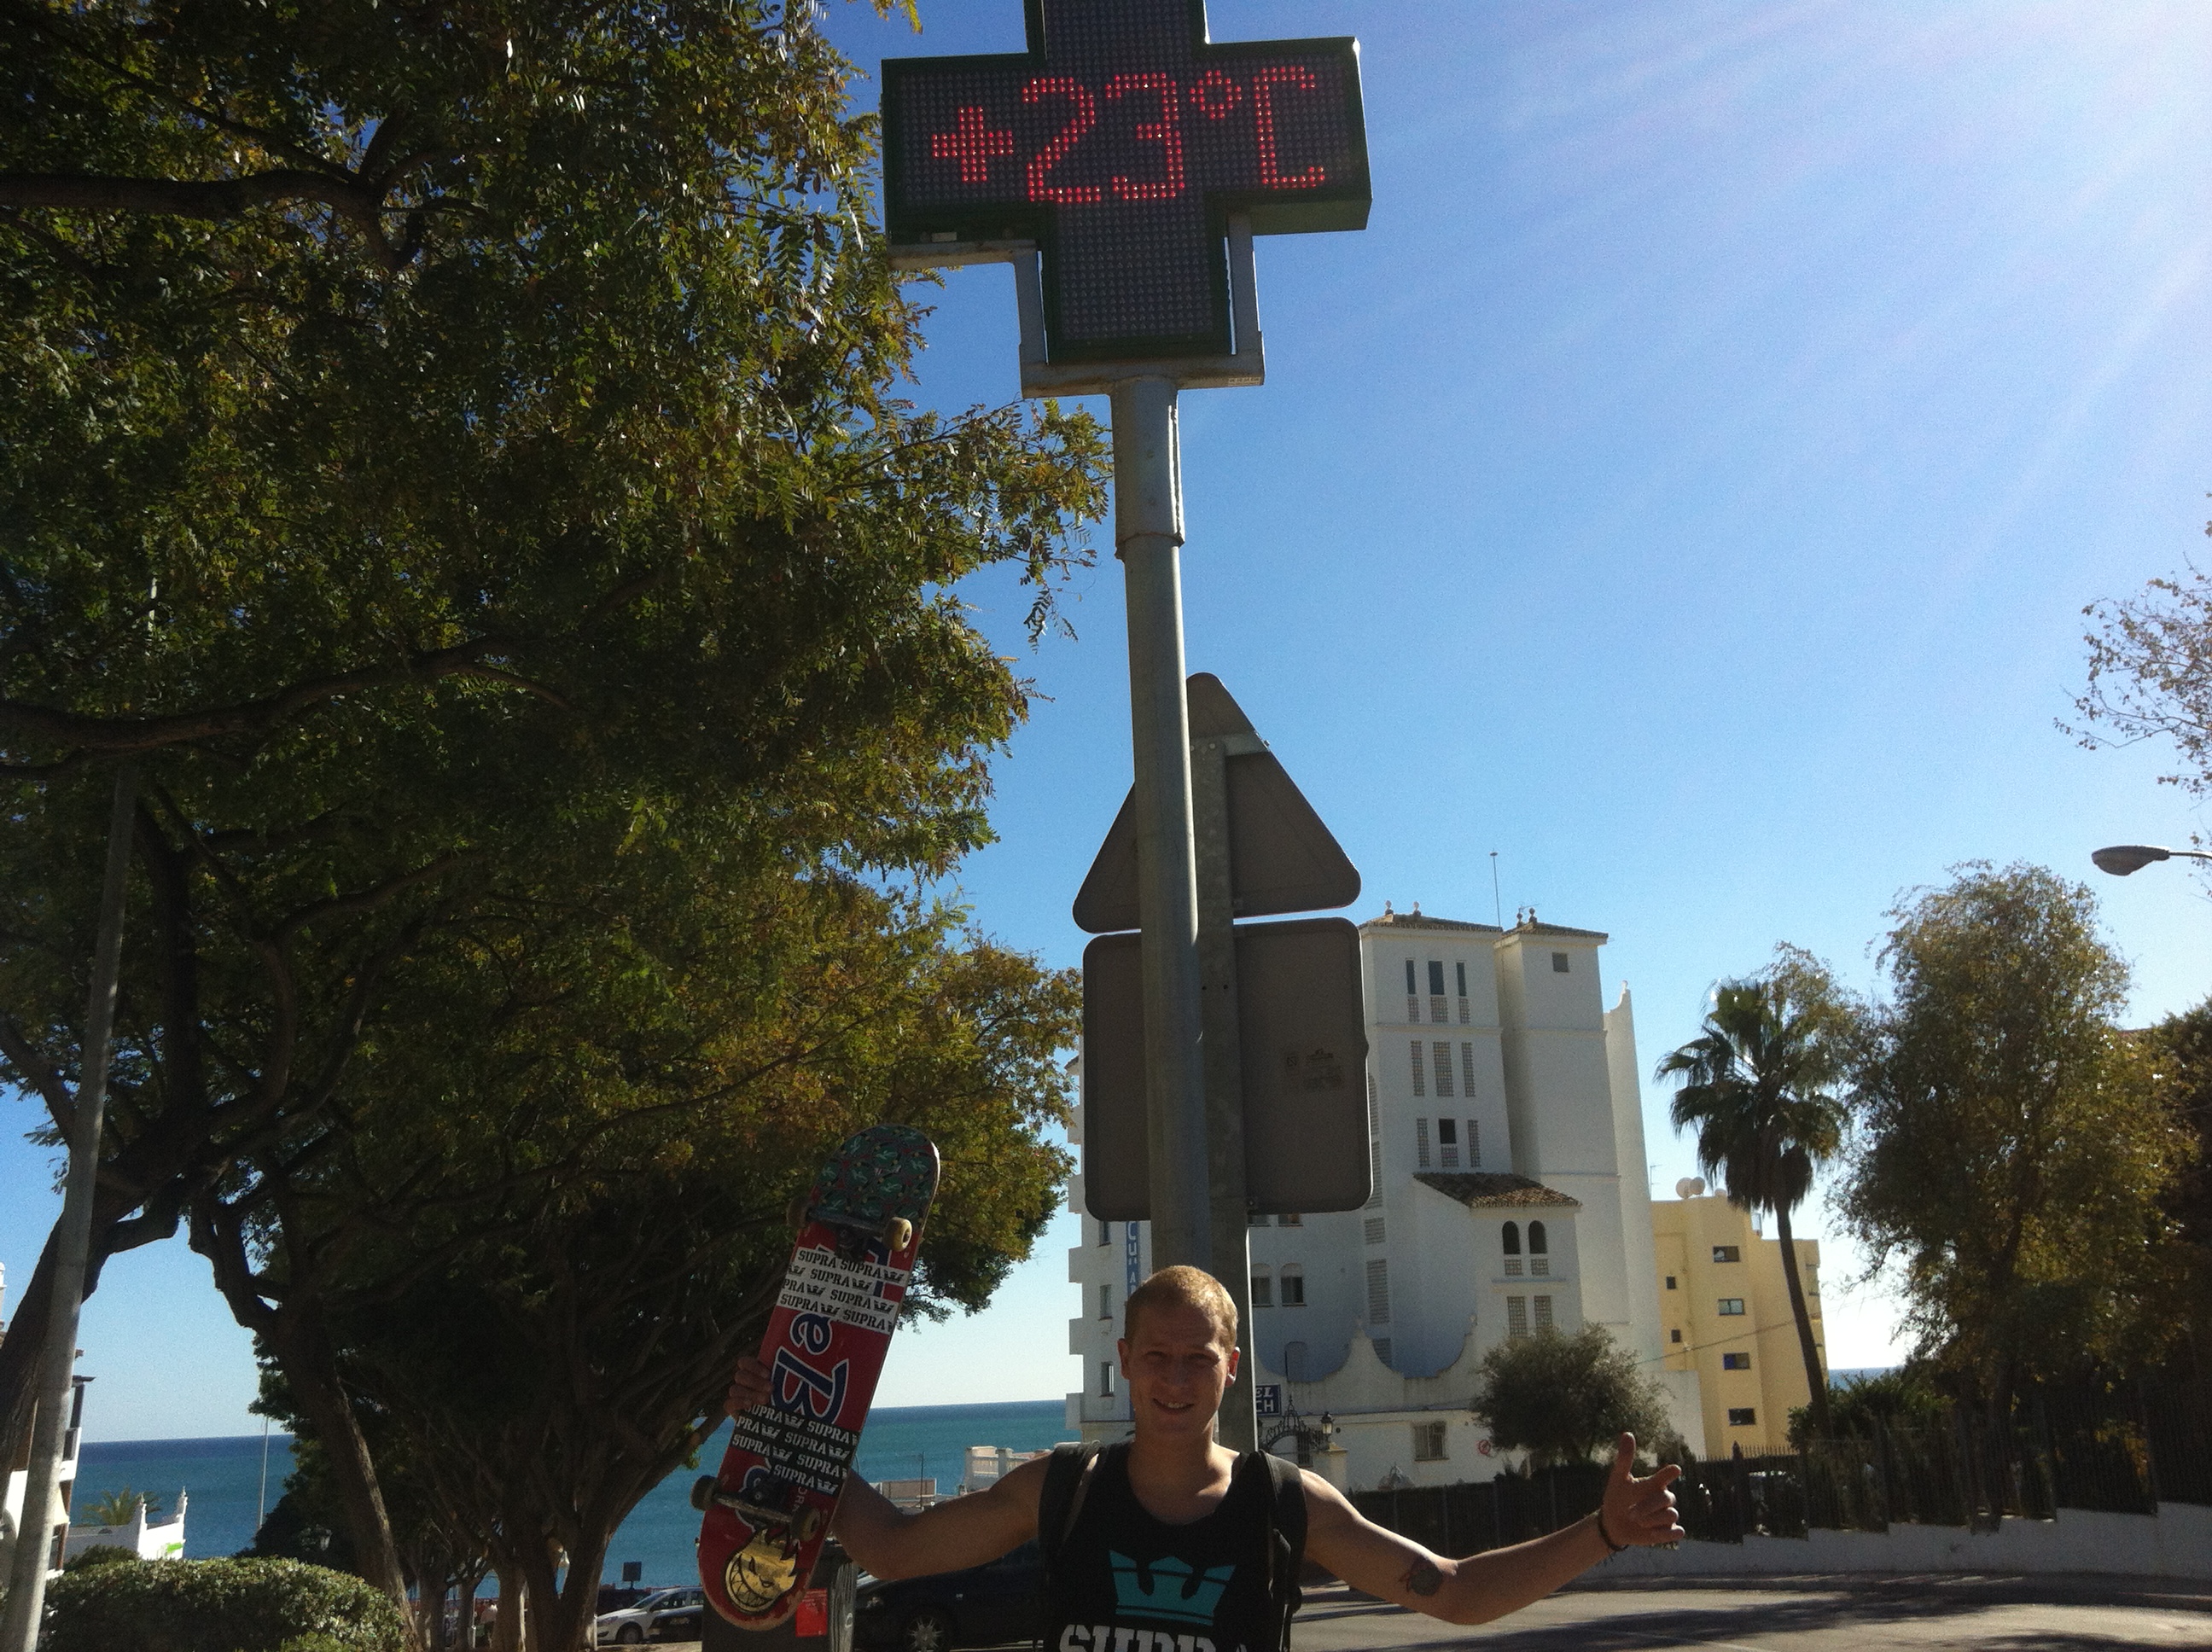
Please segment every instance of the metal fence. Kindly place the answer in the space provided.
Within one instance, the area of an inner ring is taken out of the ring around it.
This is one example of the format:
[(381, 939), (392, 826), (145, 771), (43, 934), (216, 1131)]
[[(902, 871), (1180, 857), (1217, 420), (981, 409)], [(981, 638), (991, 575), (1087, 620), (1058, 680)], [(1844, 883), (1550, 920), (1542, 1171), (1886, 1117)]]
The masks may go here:
[[(1881, 1532), (1899, 1522), (1992, 1529), (2002, 1517), (2051, 1519), (2061, 1508), (2154, 1515), (2160, 1501), (2212, 1505), (2212, 1388), (2136, 1386), (2110, 1391), (2041, 1389), (2025, 1395), (2007, 1418), (1960, 1406), (1937, 1425), (1902, 1430), (1875, 1425), (1871, 1436), (1817, 1439), (1796, 1454), (1712, 1459), (1689, 1465), (1676, 1488), (1682, 1526), (1692, 1539), (1740, 1543), (1747, 1534), (1803, 1538), (1811, 1528)], [(1601, 1467), (1579, 1465), (1524, 1474), (1504, 1473), (1490, 1483), (1354, 1493), (1352, 1500), (1367, 1516), (1443, 1554), (1463, 1554), (1524, 1540), (1568, 1526), (1598, 1507), (1605, 1479)]]

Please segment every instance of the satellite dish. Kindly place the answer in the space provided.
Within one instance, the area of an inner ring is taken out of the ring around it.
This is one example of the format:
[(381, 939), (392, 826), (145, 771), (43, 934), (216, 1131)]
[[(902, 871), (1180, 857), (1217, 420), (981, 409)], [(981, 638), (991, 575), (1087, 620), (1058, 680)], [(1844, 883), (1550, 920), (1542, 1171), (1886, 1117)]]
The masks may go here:
[(1705, 1192), (1705, 1183), (1702, 1179), (1692, 1177), (1680, 1179), (1674, 1186), (1678, 1198), (1686, 1200), (1698, 1197)]

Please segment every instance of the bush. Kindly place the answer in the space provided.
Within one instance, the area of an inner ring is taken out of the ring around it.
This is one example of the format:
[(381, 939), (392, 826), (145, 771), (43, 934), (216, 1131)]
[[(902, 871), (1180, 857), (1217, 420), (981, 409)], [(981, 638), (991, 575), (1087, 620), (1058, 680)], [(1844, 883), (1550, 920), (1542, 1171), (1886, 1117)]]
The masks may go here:
[(404, 1632), (399, 1613), (387, 1597), (358, 1577), (295, 1561), (272, 1559), (213, 1559), (203, 1561), (155, 1561), (131, 1566), (101, 1565), (66, 1574), (51, 1585), (46, 1652), (404, 1652)]
[(100, 1544), (83, 1549), (65, 1562), (64, 1571), (72, 1573), (122, 1563), (138, 1563), (141, 1558), (135, 1551), (114, 1544)]

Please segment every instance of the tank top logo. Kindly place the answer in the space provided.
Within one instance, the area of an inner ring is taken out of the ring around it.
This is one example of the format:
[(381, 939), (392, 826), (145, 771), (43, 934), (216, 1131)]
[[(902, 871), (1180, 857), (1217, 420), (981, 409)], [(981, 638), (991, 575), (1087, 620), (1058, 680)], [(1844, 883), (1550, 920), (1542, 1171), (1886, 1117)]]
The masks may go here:
[(1151, 1562), (1149, 1579), (1141, 1576), (1138, 1562), (1119, 1552), (1109, 1551), (1118, 1610), (1133, 1616), (1209, 1625), (1236, 1570), (1233, 1564), (1208, 1569), (1200, 1575), (1186, 1561), (1170, 1555)]

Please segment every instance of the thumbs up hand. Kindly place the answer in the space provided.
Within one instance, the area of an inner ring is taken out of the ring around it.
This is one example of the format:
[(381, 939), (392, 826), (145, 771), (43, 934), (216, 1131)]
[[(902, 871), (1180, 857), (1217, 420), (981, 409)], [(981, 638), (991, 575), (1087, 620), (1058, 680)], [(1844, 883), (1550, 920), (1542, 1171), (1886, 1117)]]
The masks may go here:
[(1675, 1464), (1660, 1467), (1650, 1477), (1639, 1479), (1632, 1473), (1636, 1442), (1633, 1434), (1623, 1432), (1617, 1440), (1615, 1458), (1608, 1474), (1598, 1517), (1601, 1534), (1612, 1548), (1679, 1543), (1687, 1535), (1675, 1519), (1675, 1499), (1669, 1487), (1683, 1471)]

